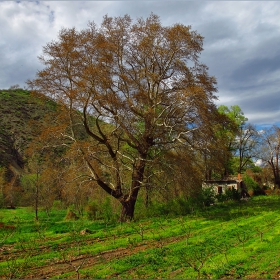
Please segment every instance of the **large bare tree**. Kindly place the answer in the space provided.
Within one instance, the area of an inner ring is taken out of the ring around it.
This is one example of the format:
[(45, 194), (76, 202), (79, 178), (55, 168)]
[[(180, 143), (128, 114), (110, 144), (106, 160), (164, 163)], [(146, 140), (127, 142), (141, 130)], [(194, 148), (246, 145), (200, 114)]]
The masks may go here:
[[(122, 219), (133, 218), (135, 205), (139, 191), (146, 184), (145, 170), (154, 160), (168, 151), (183, 146), (191, 150), (204, 151), (205, 147), (202, 140), (212, 135), (211, 125), (215, 120), (216, 107), (214, 103), (215, 97), (215, 78), (208, 75), (208, 68), (199, 61), (199, 54), (203, 49), (203, 37), (189, 27), (179, 24), (163, 27), (158, 16), (152, 14), (146, 19), (141, 18), (134, 21), (128, 16), (112, 18), (105, 15), (102, 24), (98, 27), (92, 21), (87, 29), (78, 31), (74, 28), (61, 30), (57, 41), (50, 42), (43, 49), (43, 55), (39, 58), (45, 68), (37, 73), (37, 78), (27, 83), (33, 90), (40, 92), (64, 104), (68, 110), (69, 130), (61, 135), (73, 142), (75, 147), (85, 162), (92, 180), (110, 195), (119, 200), (122, 206)], [(89, 138), (83, 139), (78, 136), (75, 128), (78, 116)], [(148, 174), (152, 176), (150, 168)]]

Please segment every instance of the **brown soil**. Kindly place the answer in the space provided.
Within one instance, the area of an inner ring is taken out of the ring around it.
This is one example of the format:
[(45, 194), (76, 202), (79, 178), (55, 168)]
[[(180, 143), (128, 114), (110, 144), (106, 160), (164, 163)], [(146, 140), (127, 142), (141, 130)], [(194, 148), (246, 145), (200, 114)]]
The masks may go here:
[[(81, 264), (81, 268), (87, 268), (99, 263), (105, 263), (113, 259), (118, 259), (127, 256), (131, 255), (140, 251), (143, 251), (150, 246), (146, 245), (141, 245), (132, 249), (124, 248), (119, 248), (114, 250), (104, 251), (96, 255), (82, 255), (78, 257), (71, 259), (67, 258), (66, 260), (58, 261), (49, 265), (34, 268), (30, 272), (25, 278), (50, 278), (56, 275), (60, 275), (71, 271), (75, 272), (75, 271)], [(77, 278), (75, 274), (72, 278)]]
[[(112, 250), (105, 250), (95, 255), (87, 254), (74, 257), (67, 254), (63, 260), (53, 259), (49, 261), (49, 264), (43, 265), (30, 264), (31, 268), (25, 269), (29, 272), (24, 273), (24, 279), (45, 279), (64, 274), (64, 273), (73, 272), (73, 278), (83, 278), (83, 274), (79, 274), (79, 265), (81, 270), (82, 269), (102, 263), (107, 264), (105, 263), (113, 259), (120, 259), (124, 257), (132, 255), (138, 252), (148, 250), (146, 249), (161, 247), (168, 244), (176, 242), (184, 238), (182, 237), (175, 238), (171, 238), (163, 239), (159, 242), (154, 240), (146, 241), (132, 245), (126, 248), (119, 248)], [(11, 245), (5, 245), (0, 248), (0, 261), (2, 262), (6, 260), (16, 259), (20, 255), (28, 254), (28, 256), (34, 256), (43, 252), (47, 252), (52, 250), (51, 246), (40, 246), (39, 249), (28, 249), (23, 246), (23, 249), (16, 249)], [(60, 250), (63, 256), (63, 250), (71, 247), (71, 242), (65, 242), (60, 244), (56, 250)], [(104, 240), (100, 240), (97, 238), (90, 238), (84, 241), (88, 244), (92, 244), (96, 242), (104, 242)], [(0, 274), (0, 279), (5, 279), (6, 277)], [(117, 275), (110, 275), (111, 278), (117, 278)]]
[(0, 222), (0, 228), (14, 230), (15, 228), (15, 226), (11, 225), (6, 225), (2, 222)]

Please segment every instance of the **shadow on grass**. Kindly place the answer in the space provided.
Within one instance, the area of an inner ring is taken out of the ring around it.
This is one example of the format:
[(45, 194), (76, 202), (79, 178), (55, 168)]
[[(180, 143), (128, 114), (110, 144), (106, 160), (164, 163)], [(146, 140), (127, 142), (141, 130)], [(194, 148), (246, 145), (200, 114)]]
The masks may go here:
[(227, 221), (237, 218), (241, 216), (245, 217), (248, 216), (248, 217), (263, 213), (264, 212), (271, 212), (271, 211), (280, 213), (280, 196), (273, 195), (275, 196), (258, 196), (252, 197), (247, 201), (232, 201), (222, 202), (209, 206), (210, 207), (205, 207), (199, 211), (199, 216), (212, 220)]

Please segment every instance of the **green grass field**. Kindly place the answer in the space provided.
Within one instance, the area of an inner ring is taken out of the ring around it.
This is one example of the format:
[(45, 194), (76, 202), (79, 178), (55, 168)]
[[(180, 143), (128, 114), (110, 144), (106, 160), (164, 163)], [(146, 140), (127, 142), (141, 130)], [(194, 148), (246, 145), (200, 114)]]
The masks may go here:
[(128, 223), (109, 223), (101, 220), (97, 221), (90, 221), (85, 218), (73, 221), (65, 220), (66, 210), (53, 210), (49, 218), (41, 211), (39, 223), (34, 221), (34, 214), (30, 208), (6, 209), (0, 209), (0, 275), (2, 279), (13, 278), (116, 278), (172, 278), (176, 279), (197, 278), (240, 278), (263, 279), (280, 277), (280, 196), (265, 196), (253, 198), (246, 202), (231, 202), (223, 203), (195, 211), (191, 214), (183, 216), (163, 216), (147, 219), (143, 219)]

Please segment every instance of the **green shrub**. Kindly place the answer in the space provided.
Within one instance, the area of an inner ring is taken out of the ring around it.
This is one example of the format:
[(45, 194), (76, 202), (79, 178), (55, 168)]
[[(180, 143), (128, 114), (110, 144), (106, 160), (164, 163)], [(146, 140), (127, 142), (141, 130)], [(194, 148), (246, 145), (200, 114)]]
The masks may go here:
[(52, 207), (54, 210), (61, 210), (65, 209), (63, 204), (62, 201), (58, 200), (54, 200)]
[(78, 220), (79, 218), (77, 214), (70, 208), (71, 209), (68, 209), (65, 219), (68, 220)]
[(243, 178), (243, 180), (248, 190), (253, 190), (253, 195), (257, 196), (258, 195), (266, 195), (265, 191), (261, 188), (257, 182), (252, 179), (254, 178), (252, 178), (246, 174)]
[(225, 193), (216, 195), (216, 199), (220, 202), (236, 200), (239, 200), (241, 197), (241, 195), (239, 191), (233, 188), (234, 189), (226, 189)]
[(175, 202), (175, 200), (169, 200), (171, 201), (163, 202), (154, 202), (150, 204), (146, 212), (146, 216), (149, 217), (163, 216), (172, 215), (178, 214), (178, 208)]
[(193, 201), (190, 199), (186, 199), (181, 197), (176, 200), (176, 204), (178, 205), (178, 210), (179, 208), (180, 215), (186, 215), (191, 213), (192, 211), (192, 209), (194, 205), (193, 206)]
[(89, 203), (86, 207), (85, 211), (86, 211), (87, 218), (90, 220), (94, 220), (98, 219), (99, 214), (100, 210), (97, 203), (92, 201), (93, 202), (89, 202)]
[(257, 186), (253, 191), (253, 195), (255, 196), (262, 195), (266, 195), (265, 190), (263, 189), (259, 186)]
[(104, 202), (100, 204), (99, 209), (98, 215), (100, 212), (100, 218), (104, 220), (106, 222), (112, 222), (112, 223), (116, 222), (119, 218), (119, 214), (118, 212), (117, 214), (112, 205), (112, 200), (108, 197), (107, 196), (104, 200)]
[(198, 196), (198, 201), (204, 206), (210, 206), (210, 205), (215, 203), (216, 199), (216, 195), (213, 187), (202, 188), (200, 196)]
[(200, 193), (199, 195), (191, 197), (186, 198), (182, 197), (179, 197), (175, 199), (160, 203), (158, 202), (152, 202), (146, 210), (145, 215), (147, 217), (166, 216), (187, 215), (192, 213), (197, 209), (201, 208), (203, 206), (204, 198), (203, 199)]

